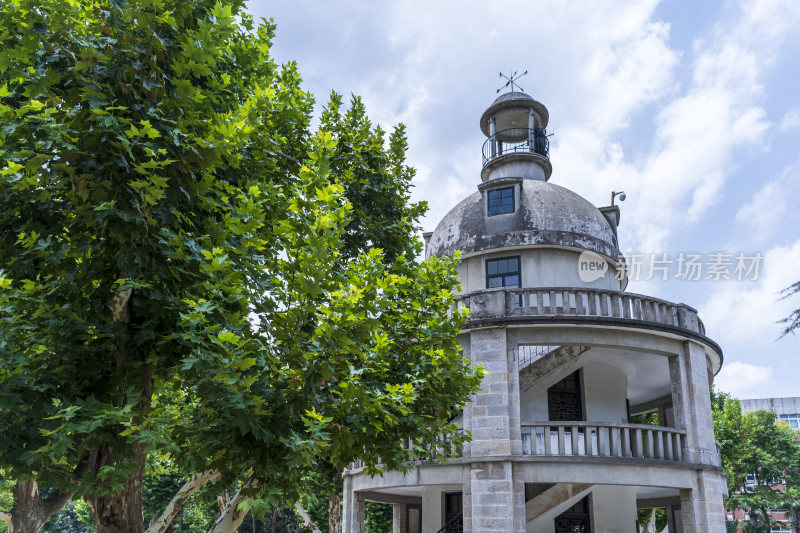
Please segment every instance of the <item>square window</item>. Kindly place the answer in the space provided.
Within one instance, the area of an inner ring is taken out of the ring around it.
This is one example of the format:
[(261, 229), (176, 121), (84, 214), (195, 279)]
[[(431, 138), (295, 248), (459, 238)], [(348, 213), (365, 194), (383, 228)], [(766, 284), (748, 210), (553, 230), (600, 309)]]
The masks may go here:
[(520, 266), (520, 262), (519, 257), (511, 257), (509, 258), (491, 259), (486, 261), (486, 284), (487, 288), (504, 287), (521, 287)]
[(493, 277), (488, 280), (487, 288), (492, 288), (501, 287), (502, 285), (502, 281), (503, 281), (502, 277)]
[(507, 188), (488, 190), (488, 215), (491, 216), (510, 213), (514, 212), (514, 187), (509, 187)]

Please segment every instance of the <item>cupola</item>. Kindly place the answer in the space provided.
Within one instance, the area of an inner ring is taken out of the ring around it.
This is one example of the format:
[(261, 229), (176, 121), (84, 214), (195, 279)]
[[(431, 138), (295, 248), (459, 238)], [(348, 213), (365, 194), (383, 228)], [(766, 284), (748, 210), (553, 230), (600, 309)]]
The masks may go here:
[(482, 132), (488, 137), (483, 146), (483, 168), (481, 176), (483, 182), (506, 177), (519, 177), (547, 181), (552, 173), (552, 168), (549, 158), (549, 144), (546, 128), (549, 116), (546, 107), (524, 92), (515, 91), (500, 95), (481, 116), (480, 125)]

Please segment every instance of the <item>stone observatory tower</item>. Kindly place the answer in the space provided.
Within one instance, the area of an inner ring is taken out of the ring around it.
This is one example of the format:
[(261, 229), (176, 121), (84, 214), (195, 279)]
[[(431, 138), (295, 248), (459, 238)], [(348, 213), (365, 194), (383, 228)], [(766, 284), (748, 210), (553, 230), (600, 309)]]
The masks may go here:
[(488, 371), (481, 387), (458, 421), (473, 436), (459, 458), (444, 464), (422, 462), (406, 473), (390, 472), (372, 479), (356, 463), (344, 472), (344, 533), (362, 533), (364, 501), (394, 504), (394, 533), (481, 532), (545, 533), (580, 532), (636, 532), (637, 509), (665, 508), (670, 533), (725, 532), (723, 498), (726, 488), (713, 431), (709, 387), (723, 360), (720, 346), (705, 336), (704, 325), (691, 306), (627, 292), (618, 243), (619, 207), (596, 207), (573, 191), (549, 182), (552, 171), (546, 127), (549, 119), (546, 107), (523, 92), (511, 92), (498, 97), (481, 116), (480, 127), (486, 137), (478, 190), (455, 206), (426, 238), (426, 255), (446, 256), (461, 251), (459, 270), (462, 291), (455, 305), (471, 309), (468, 322), (460, 337), (464, 356)]

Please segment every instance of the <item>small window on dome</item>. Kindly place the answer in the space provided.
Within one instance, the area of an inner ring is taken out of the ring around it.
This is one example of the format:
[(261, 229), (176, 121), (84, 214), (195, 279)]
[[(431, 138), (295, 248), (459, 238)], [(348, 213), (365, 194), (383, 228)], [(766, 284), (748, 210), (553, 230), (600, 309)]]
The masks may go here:
[(503, 188), (488, 190), (488, 215), (491, 216), (502, 214), (510, 213), (514, 212), (515, 207), (514, 196), (514, 187), (509, 187)]

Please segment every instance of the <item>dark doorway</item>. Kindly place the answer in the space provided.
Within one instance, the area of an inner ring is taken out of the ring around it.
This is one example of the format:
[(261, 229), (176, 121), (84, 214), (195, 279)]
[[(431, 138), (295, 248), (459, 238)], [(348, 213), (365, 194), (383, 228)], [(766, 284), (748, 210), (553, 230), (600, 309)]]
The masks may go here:
[(589, 500), (587, 496), (568, 509), (562, 514), (555, 518), (555, 533), (591, 533), (590, 525)]
[(580, 370), (573, 373), (551, 387), (547, 390), (548, 400), (548, 412), (550, 421), (583, 421), (584, 419), (581, 389), (581, 379)]
[(444, 503), (445, 515), (444, 520), (445, 524), (449, 523), (454, 519), (462, 516), (463, 506), (463, 497), (461, 492), (449, 492), (444, 494)]
[(413, 505), (409, 504), (407, 507), (407, 533), (421, 533), (422, 529), (422, 521), (421, 506), (417, 505)]

